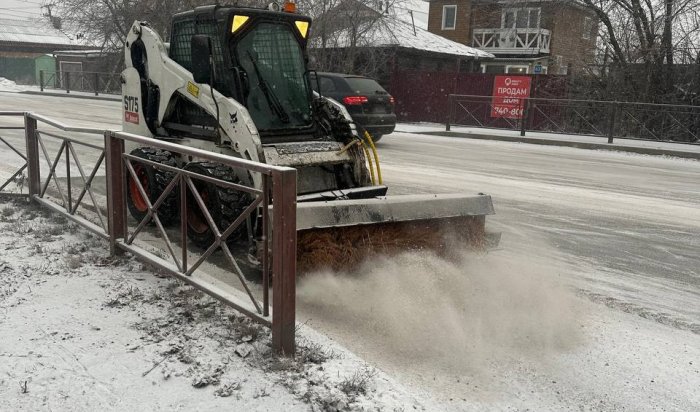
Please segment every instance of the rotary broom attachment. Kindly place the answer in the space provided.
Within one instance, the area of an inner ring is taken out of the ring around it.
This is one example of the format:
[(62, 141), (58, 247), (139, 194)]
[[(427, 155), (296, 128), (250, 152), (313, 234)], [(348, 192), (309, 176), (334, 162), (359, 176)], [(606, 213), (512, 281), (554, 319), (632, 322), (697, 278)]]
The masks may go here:
[(494, 213), (490, 197), (485, 195), (474, 196), (452, 195), (409, 195), (357, 200), (299, 203), (297, 210), (297, 269), (300, 274), (326, 269), (337, 271), (351, 270), (367, 259), (379, 255), (391, 256), (408, 251), (430, 250), (444, 257), (448, 257), (451, 250), (467, 247), (474, 249), (484, 249), (487, 244), (485, 225), (485, 216)]

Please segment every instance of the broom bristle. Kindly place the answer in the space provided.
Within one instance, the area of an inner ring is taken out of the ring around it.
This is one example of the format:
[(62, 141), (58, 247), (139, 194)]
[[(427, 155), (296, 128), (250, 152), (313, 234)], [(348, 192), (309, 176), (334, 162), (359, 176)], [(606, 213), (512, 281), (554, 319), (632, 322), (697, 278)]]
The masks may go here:
[(297, 234), (297, 269), (299, 274), (307, 273), (316, 270), (328, 269), (333, 271), (352, 270), (365, 260), (377, 255), (391, 256), (406, 251), (431, 250), (442, 256), (446, 255), (452, 245), (464, 245), (474, 248), (482, 248), (484, 244), (484, 217), (474, 216), (402, 222), (388, 222), (365, 225), (302, 230)]

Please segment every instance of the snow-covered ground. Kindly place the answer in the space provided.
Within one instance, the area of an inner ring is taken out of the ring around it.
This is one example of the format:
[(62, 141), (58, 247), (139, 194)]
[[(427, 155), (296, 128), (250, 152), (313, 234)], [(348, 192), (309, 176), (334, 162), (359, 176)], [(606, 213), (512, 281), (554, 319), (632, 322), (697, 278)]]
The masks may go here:
[[(400, 132), (385, 137), (379, 145), (384, 177), (392, 193), (486, 192), (492, 195), (497, 214), (487, 219), (489, 228), (504, 233), (499, 249), (483, 256), (459, 254), (450, 262), (423, 253), (370, 262), (354, 274), (318, 273), (299, 282), (298, 316), (304, 346), (343, 355), (320, 364), (310, 361), (279, 372), (266, 352), (267, 334), (244, 343), (235, 314), (166, 279), (157, 278), (129, 259), (112, 262), (99, 242), (40, 213), (0, 204), (0, 259), (11, 269), (0, 284), (10, 294), (0, 302), (0, 356), (10, 363), (0, 363), (0, 409), (149, 409), (182, 408), (259, 410), (308, 409), (306, 388), (317, 386), (316, 405), (342, 394), (340, 382), (373, 375), (368, 394), (360, 395), (354, 406), (384, 410), (523, 410), (700, 410), (700, 207), (700, 162), (694, 160), (492, 141), (429, 136)], [(0, 110), (27, 108), (74, 124), (119, 127), (119, 103), (0, 93)], [(242, 374), (250, 379), (225, 400), (213, 393), (230, 382), (239, 382)], [(200, 378), (219, 374), (221, 365), (228, 365), (218, 378), (220, 386), (191, 387)], [(243, 359), (235, 352), (239, 344), (250, 343), (259, 351)], [(29, 232), (19, 222), (20, 213), (37, 213)], [(61, 227), (49, 239), (44, 219)], [(181, 354), (190, 345), (198, 363)], [(164, 362), (145, 376), (140, 376), (163, 358)], [(0, 174), (7, 175), (7, 162), (0, 162)], [(43, 396), (55, 403), (43, 406)], [(42, 383), (34, 389), (32, 376)]]
[(295, 361), (271, 355), (269, 331), (232, 311), (198, 291), (158, 275), (129, 257), (111, 258), (104, 242), (67, 221), (26, 203), (4, 199), (0, 203), (0, 378), (0, 411), (26, 410), (81, 411), (108, 410), (282, 410), (337, 409), (388, 410), (409, 406), (424, 409), (420, 402), (386, 375), (326, 338), (303, 326), (298, 331), (299, 351)]
[(0, 78), (0, 91), (11, 92), (19, 92), (29, 90), (39, 90), (39, 88), (35, 86), (29, 85), (17, 85), (14, 81), (1, 77)]

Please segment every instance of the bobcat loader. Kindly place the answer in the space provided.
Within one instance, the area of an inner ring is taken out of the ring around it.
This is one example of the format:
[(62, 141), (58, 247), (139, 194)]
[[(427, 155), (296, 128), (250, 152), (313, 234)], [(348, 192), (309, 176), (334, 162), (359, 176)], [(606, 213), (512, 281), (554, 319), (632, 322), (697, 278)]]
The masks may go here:
[[(300, 271), (323, 267), (341, 269), (354, 266), (370, 256), (426, 248), (444, 252), (456, 241), (474, 246), (482, 246), (485, 239), (485, 215), (494, 213), (490, 196), (456, 194), (387, 196), (387, 187), (382, 184), (378, 158), (370, 135), (357, 128), (344, 106), (312, 91), (307, 63), (306, 47), (312, 19), (293, 12), (294, 3), (286, 3), (281, 11), (272, 5), (266, 9), (213, 6), (200, 7), (173, 16), (169, 45), (145, 22), (136, 21), (129, 30), (125, 50), (126, 69), (122, 73), (123, 129), (128, 132), (263, 163), (293, 167), (297, 170), (297, 200), (298, 266)], [(188, 169), (200, 174), (260, 188), (261, 177), (215, 164), (177, 157), (171, 153), (146, 147), (136, 147), (131, 154), (148, 160)], [(244, 195), (203, 183), (197, 186), (217, 225), (226, 228), (247, 204)], [(151, 200), (158, 198), (169, 181), (167, 173), (143, 164), (135, 164), (138, 177)], [(214, 238), (196, 204), (188, 208), (188, 239), (199, 247), (208, 247)], [(146, 202), (129, 177), (127, 192), (129, 211), (139, 220), (147, 214)], [(165, 201), (158, 210), (161, 221), (178, 218), (178, 202), (174, 198)], [(241, 235), (251, 241), (261, 233), (251, 222)]]

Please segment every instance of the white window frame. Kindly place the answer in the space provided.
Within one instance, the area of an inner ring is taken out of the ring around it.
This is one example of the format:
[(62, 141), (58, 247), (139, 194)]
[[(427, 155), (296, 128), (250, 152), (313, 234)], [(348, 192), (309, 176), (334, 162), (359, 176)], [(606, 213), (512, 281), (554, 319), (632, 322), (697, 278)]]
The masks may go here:
[[(502, 9), (501, 24), (501, 29), (518, 29), (517, 24), (517, 12), (528, 11), (528, 24), (530, 20), (530, 13), (537, 10), (538, 16), (536, 27), (532, 28), (528, 27), (526, 28), (535, 29), (539, 29), (541, 25), (541, 7), (532, 7), (528, 8), (522, 7), (524, 8), (506, 8)], [(510, 12), (514, 12), (515, 16), (512, 27), (506, 27), (506, 14)], [(524, 27), (520, 29), (525, 29)]]
[(530, 72), (530, 65), (528, 64), (515, 64), (511, 65), (506, 65), (504, 71), (505, 69), (505, 74), (517, 74), (515, 73), (509, 73), (510, 68), (521, 69), (525, 69), (525, 73), (523, 74), (529, 74)]
[[(64, 72), (68, 71), (72, 73), (79, 73), (83, 72), (83, 63), (81, 62), (65, 61), (59, 61), (59, 71), (63, 73)], [(73, 65), (73, 67), (79, 67), (79, 70), (65, 70), (64, 67), (64, 63), (67, 68)]]
[[(443, 6), (442, 17), (442, 30), (455, 30), (456, 28), (457, 12), (457, 5), (445, 5)], [(447, 27), (445, 23), (446, 11), (449, 7), (450, 8), (454, 9), (454, 17), (453, 26), (451, 27)]]
[(582, 38), (586, 40), (590, 40), (591, 38), (591, 34), (593, 27), (593, 19), (590, 17), (586, 16), (585, 18), (584, 16)]

